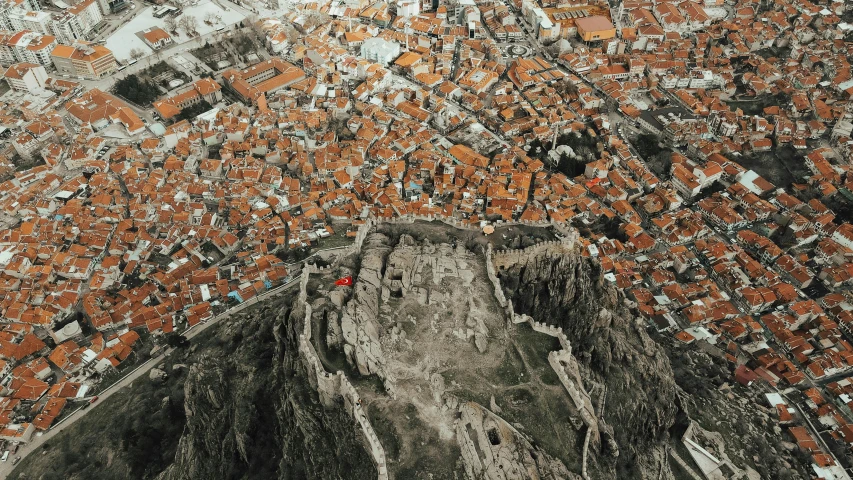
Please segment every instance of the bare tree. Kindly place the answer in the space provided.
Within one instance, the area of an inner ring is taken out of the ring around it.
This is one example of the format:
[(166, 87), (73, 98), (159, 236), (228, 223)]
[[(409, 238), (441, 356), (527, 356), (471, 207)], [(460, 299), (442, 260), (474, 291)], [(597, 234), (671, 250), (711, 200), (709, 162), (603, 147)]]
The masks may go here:
[(326, 24), (331, 20), (327, 14), (313, 10), (309, 10), (304, 21), (304, 26), (306, 30), (310, 30), (321, 25)]
[(135, 48), (129, 52), (131, 57), (138, 60), (140, 58), (144, 56), (144, 52), (141, 49)]
[(178, 22), (174, 17), (170, 16), (169, 16), (165, 18), (165, 24), (167, 31), (171, 33), (176, 31), (178, 27)]
[(208, 24), (212, 25), (218, 22), (218, 16), (216, 13), (212, 12), (208, 12), (205, 16), (204, 18), (204, 22)]
[(198, 25), (198, 21), (196, 17), (189, 15), (185, 15), (180, 18), (178, 23), (180, 27), (184, 29), (187, 34), (189, 35), (196, 32)]
[(292, 25), (288, 25), (284, 27), (284, 32), (287, 39), (291, 44), (295, 43), (299, 40), (300, 36), (299, 32)]
[(197, 29), (199, 25), (198, 19), (196, 17), (192, 16), (187, 16), (186, 26), (195, 33), (197, 32)]
[(260, 21), (253, 21), (249, 22), (241, 22), (238, 27), (243, 28), (244, 24), (248, 27), (251, 33), (258, 39), (262, 41), (267, 37), (267, 31), (264, 27), (264, 22)]

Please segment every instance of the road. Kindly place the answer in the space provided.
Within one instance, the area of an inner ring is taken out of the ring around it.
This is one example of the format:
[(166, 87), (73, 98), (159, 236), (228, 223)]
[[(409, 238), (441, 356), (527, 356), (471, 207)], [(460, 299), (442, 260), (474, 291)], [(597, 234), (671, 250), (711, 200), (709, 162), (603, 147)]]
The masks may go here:
[[(80, 408), (42, 435), (40, 436), (34, 436), (30, 443), (21, 445), (17, 453), (22, 459), (32, 452), (39, 450), (39, 447), (70, 426), (81, 419), (88, 413), (97, 409), (102, 402), (133, 382), (141, 376), (147, 373), (152, 367), (165, 358), (164, 353), (156, 357), (152, 358), (138, 367), (128, 375), (112, 386), (99, 393), (99, 399), (97, 403), (91, 407), (87, 409)], [(0, 478), (6, 478), (14, 469), (11, 460), (4, 463), (0, 464)]]
[[(98, 409), (105, 400), (128, 386), (166, 358), (172, 350), (167, 350), (166, 352), (150, 359), (139, 366), (126, 376), (109, 387), (98, 393), (99, 400), (90, 408), (80, 408), (62, 420), (41, 436), (36, 436), (27, 444), (22, 444), (16, 455), (24, 458), (31, 453), (39, 450), (42, 445), (61, 432), (81, 419), (87, 414)], [(220, 314), (205, 323), (198, 324), (183, 332), (187, 339), (192, 339), (212, 326), (217, 324), (222, 320), (241, 310), (238, 306)], [(299, 277), (284, 285), (258, 296), (258, 302), (278, 297), (281, 292), (299, 284), (300, 280)], [(4, 463), (0, 463), (0, 479), (5, 479), (15, 468), (11, 459)]]

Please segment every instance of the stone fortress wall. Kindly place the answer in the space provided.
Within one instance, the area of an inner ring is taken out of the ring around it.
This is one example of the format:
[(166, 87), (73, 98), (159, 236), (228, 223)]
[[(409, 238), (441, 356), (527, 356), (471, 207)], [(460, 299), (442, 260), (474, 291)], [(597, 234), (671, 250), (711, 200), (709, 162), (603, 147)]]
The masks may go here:
[(566, 236), (562, 240), (542, 242), (523, 249), (511, 249), (494, 252), (489, 244), (486, 250), (486, 260), (487, 276), (494, 286), (495, 297), (515, 324), (528, 322), (534, 331), (557, 338), (561, 346), (561, 350), (549, 352), (548, 360), (578, 411), (584, 424), (587, 428), (582, 451), (582, 477), (588, 478), (586, 466), (590, 441), (599, 444), (600, 436), (598, 418), (592, 403), (592, 398), (584, 386), (576, 359), (572, 354), (571, 345), (561, 328), (535, 321), (529, 316), (516, 314), (512, 304), (504, 295), (496, 270), (502, 270), (527, 261), (544, 253), (568, 254), (577, 252), (577, 230), (568, 231), (560, 230)]
[(311, 273), (322, 273), (330, 270), (332, 266), (321, 268), (307, 264), (302, 273), (299, 300), (305, 308), (305, 314), (303, 332), (299, 339), (299, 351), (309, 371), (309, 381), (312, 387), (318, 391), (322, 403), (326, 406), (331, 406), (337, 397), (342, 397), (344, 404), (344, 408), (358, 423), (378, 472), (378, 480), (389, 480), (385, 451), (379, 440), (377, 435), (368, 418), (357, 391), (341, 370), (335, 373), (327, 372), (323, 366), (311, 341), (311, 323), (312, 307), (307, 301), (307, 284)]
[[(493, 253), (491, 245), (486, 248), (486, 266), (488, 278), (493, 285), (496, 299), (514, 324), (528, 322), (535, 331), (557, 338), (562, 349), (549, 353), (549, 361), (579, 412), (587, 428), (583, 454), (583, 473), (586, 478), (586, 461), (588, 445), (591, 439), (598, 442), (599, 437), (598, 424), (591, 400), (581, 381), (576, 360), (572, 354), (570, 342), (560, 328), (541, 323), (523, 315), (516, 315), (511, 302), (506, 299), (495, 270), (506, 268), (546, 252), (568, 254), (576, 251), (578, 234), (576, 230), (550, 222), (511, 222), (504, 225), (552, 226), (564, 236), (562, 240), (542, 242), (524, 249), (503, 250)], [(299, 301), (305, 308), (304, 326), (299, 343), (299, 351), (309, 370), (309, 381), (318, 392), (324, 405), (329, 406), (340, 396), (343, 400), (346, 411), (358, 422), (378, 472), (378, 480), (389, 480), (385, 451), (378, 438), (361, 403), (360, 395), (343, 372), (330, 373), (325, 370), (311, 341), (311, 321), (312, 309), (307, 300), (307, 284), (311, 273), (324, 273), (331, 270), (334, 266), (320, 267), (306, 263), (301, 274)], [(481, 231), (478, 227), (467, 225), (455, 219), (429, 216), (410, 215), (404, 217), (382, 220), (369, 219), (359, 227), (353, 244), (337, 249), (344, 256), (360, 253), (365, 239), (377, 223), (411, 224), (417, 221), (438, 221), (457, 228)]]

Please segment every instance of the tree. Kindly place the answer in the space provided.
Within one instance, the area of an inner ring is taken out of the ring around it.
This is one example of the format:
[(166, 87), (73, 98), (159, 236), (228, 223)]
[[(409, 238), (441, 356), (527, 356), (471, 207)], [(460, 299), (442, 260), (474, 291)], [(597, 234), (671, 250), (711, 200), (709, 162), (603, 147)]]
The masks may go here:
[(567, 153), (562, 153), (560, 156), (559, 162), (557, 166), (557, 170), (570, 178), (583, 174), (585, 170), (585, 165), (583, 162), (571, 157)]
[(208, 111), (214, 107), (208, 102), (204, 100), (196, 104), (186, 108), (181, 111), (176, 117), (176, 121), (185, 120), (192, 120), (199, 115)]
[(299, 39), (300, 35), (298, 31), (292, 25), (288, 25), (284, 27), (284, 33), (289, 43), (296, 43)]
[(171, 16), (169, 16), (165, 18), (165, 24), (167, 31), (171, 33), (176, 31), (178, 27), (178, 23), (176, 19)]
[(639, 154), (645, 159), (657, 155), (661, 150), (658, 137), (655, 135), (643, 133), (645, 134), (640, 134), (634, 144)]
[(126, 99), (139, 105), (147, 105), (159, 95), (159, 89), (150, 80), (140, 80), (139, 76), (131, 75), (116, 81), (113, 91)]
[(166, 341), (168, 346), (175, 348), (184, 348), (188, 347), (190, 343), (188, 339), (183, 335), (179, 334), (175, 332), (173, 332), (166, 335)]
[(187, 35), (190, 35), (196, 32), (198, 26), (198, 22), (197, 18), (191, 15), (183, 15), (178, 22), (178, 25), (183, 28)]
[(562, 89), (564, 94), (572, 97), (577, 96), (578, 92), (577, 85), (572, 80), (566, 79), (561, 83)]
[(329, 22), (329, 17), (327, 14), (314, 10), (310, 10), (307, 14), (303, 24), (306, 30), (310, 30), (318, 26)]
[(209, 12), (205, 15), (204, 20), (204, 22), (208, 24), (212, 25), (218, 22), (219, 19), (217, 14), (213, 12)]
[(140, 49), (136, 48), (132, 48), (129, 53), (132, 58), (137, 60), (142, 57), (144, 56), (144, 52)]

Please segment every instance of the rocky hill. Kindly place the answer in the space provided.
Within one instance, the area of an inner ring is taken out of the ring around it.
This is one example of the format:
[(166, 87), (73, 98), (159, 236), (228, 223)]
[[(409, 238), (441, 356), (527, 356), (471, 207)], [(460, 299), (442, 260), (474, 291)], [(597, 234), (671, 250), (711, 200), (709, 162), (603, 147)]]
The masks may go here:
[[(154, 395), (159, 400), (126, 407), (115, 402), (97, 407), (107, 414), (96, 423), (82, 422), (58, 436), (45, 457), (28, 456), (13, 478), (114, 478), (117, 471), (131, 471), (134, 477), (167, 480), (246, 479), (612, 479), (660, 479), (697, 478), (680, 437), (693, 431), (738, 474), (732, 478), (799, 478), (807, 474), (795, 449), (779, 441), (772, 413), (758, 408), (761, 392), (730, 384), (726, 362), (710, 348), (703, 350), (673, 344), (649, 331), (618, 291), (601, 277), (596, 261), (581, 257), (570, 239), (542, 242), (521, 250), (493, 250), (488, 240), (441, 224), (384, 225), (360, 234), (356, 248), (304, 269), (301, 284), (282, 299), (249, 309), (195, 339), (192, 348), (177, 351), (159, 368), (169, 376), (153, 375), (149, 383), (134, 386), (128, 398)], [(164, 450), (146, 463), (144, 450), (158, 435)], [(57, 475), (52, 466), (79, 457), (85, 457)], [(85, 429), (92, 424), (120, 439), (117, 446), (100, 432)], [(352, 275), (353, 285), (337, 286), (335, 280)]]
[(51, 440), (41, 455), (29, 455), (9, 477), (18, 480), (73, 480), (78, 479), (113, 480), (119, 478), (160, 479), (292, 479), (315, 478), (331, 479), (376, 478), (376, 470), (357, 435), (356, 427), (339, 406), (321, 406), (317, 392), (311, 388), (297, 353), (297, 330), (303, 312), (291, 310), (296, 295), (287, 295), (282, 299), (253, 307), (194, 338), (191, 347), (173, 352), (155, 371), (160, 374), (142, 379), (92, 409), (85, 418)]
[(179, 442), (174, 462), (158, 478), (162, 480), (252, 478), (326, 478), (330, 479), (375, 478), (376, 472), (365, 450), (356, 438), (356, 430), (341, 408), (321, 407), (316, 390), (312, 390), (306, 377), (306, 370), (297, 357), (297, 329), (302, 312), (283, 307), (278, 311), (259, 311), (249, 325), (233, 324), (219, 334), (219, 338), (240, 338), (240, 349), (227, 357), (204, 355), (191, 367), (185, 386), (186, 428)]
[(504, 267), (497, 272), (506, 296), (511, 301), (516, 312), (529, 315), (538, 321), (558, 326), (565, 332), (582, 367), (581, 372), (585, 380), (606, 389), (605, 428), (613, 433), (617, 449), (601, 449), (613, 459), (601, 462), (600, 468), (614, 467), (620, 478), (651, 478), (660, 470), (660, 447), (667, 438), (667, 431), (674, 424), (679, 402), (680, 389), (676, 385), (668, 358), (660, 346), (650, 339), (641, 321), (633, 316), (623, 304), (615, 287), (605, 282), (594, 261), (582, 257), (571, 249), (560, 244), (531, 250), (522, 255), (496, 254), (496, 263)]

